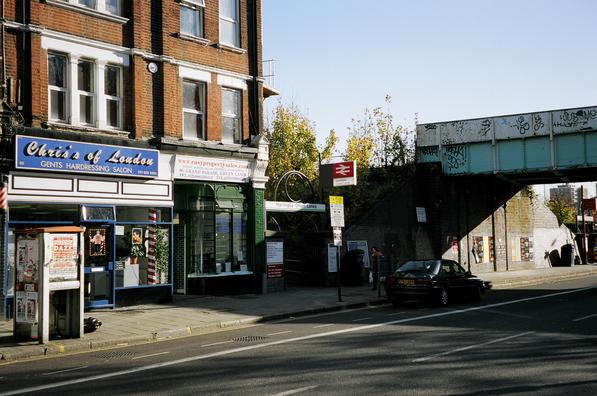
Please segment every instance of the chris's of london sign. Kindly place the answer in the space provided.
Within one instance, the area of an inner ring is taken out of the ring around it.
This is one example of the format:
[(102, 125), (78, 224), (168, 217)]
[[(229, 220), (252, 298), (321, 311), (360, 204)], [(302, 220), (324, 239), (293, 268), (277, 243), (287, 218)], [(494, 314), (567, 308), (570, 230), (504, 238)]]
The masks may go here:
[(16, 136), (16, 154), (15, 158), (16, 168), (50, 171), (115, 175), (135, 177), (157, 177), (159, 152), (155, 150), (96, 144), (52, 139), (48, 139), (26, 136)]

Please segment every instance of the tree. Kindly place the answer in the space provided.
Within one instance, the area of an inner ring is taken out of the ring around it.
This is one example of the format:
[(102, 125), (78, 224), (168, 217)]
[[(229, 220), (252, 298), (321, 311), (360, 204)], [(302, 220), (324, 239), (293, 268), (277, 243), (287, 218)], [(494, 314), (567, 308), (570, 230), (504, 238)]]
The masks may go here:
[[(362, 156), (370, 155), (368, 159), (373, 167), (386, 168), (392, 166), (401, 166), (411, 163), (414, 159), (414, 132), (410, 131), (405, 127), (401, 125), (395, 125), (393, 117), (389, 112), (379, 107), (370, 110), (366, 108), (362, 118), (352, 118), (352, 126), (348, 128), (350, 133), (347, 150), (344, 157), (350, 157), (356, 154), (349, 152), (354, 146), (361, 147), (372, 145), (371, 150), (360, 154)], [(391, 105), (391, 96), (386, 95), (385, 102), (388, 107)]]
[(547, 205), (554, 214), (558, 220), (559, 224), (574, 224), (576, 221), (577, 210), (576, 210), (575, 206), (568, 201), (563, 199), (552, 199), (547, 202)]
[(295, 105), (285, 105), (280, 102), (273, 112), (273, 120), (270, 126), (266, 128), (267, 137), (270, 143), (269, 150), (269, 156), (268, 175), (270, 179), (266, 191), (267, 199), (273, 199), (276, 184), (286, 172), (293, 170), (303, 173), (317, 191), (320, 155), (322, 161), (327, 161), (331, 158), (337, 142), (337, 138), (334, 130), (330, 130), (323, 148), (319, 149), (316, 143), (315, 125), (303, 115)]

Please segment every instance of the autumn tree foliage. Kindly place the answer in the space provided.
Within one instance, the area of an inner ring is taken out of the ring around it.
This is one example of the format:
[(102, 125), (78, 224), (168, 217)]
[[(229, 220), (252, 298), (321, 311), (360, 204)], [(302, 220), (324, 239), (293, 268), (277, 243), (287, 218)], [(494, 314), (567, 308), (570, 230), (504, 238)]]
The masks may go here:
[[(266, 135), (270, 143), (268, 172), (269, 180), (266, 192), (267, 199), (273, 199), (275, 187), (282, 176), (287, 172), (292, 170), (302, 172), (312, 184), (317, 191), (319, 172), (318, 168), (320, 159), (326, 163), (332, 156), (338, 139), (333, 129), (329, 131), (324, 147), (317, 147), (315, 125), (305, 116), (299, 110), (296, 105), (292, 104), (287, 105), (280, 102), (274, 110), (271, 123), (266, 129)], [(295, 180), (296, 184), (300, 184), (300, 180)]]

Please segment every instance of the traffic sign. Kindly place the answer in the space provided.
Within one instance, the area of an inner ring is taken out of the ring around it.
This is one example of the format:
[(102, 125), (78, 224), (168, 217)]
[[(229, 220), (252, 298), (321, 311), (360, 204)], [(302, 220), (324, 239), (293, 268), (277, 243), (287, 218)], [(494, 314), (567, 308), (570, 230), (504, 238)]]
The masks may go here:
[(343, 196), (329, 196), (330, 204), (330, 218), (332, 227), (344, 227), (345, 223), (344, 222), (344, 215)]

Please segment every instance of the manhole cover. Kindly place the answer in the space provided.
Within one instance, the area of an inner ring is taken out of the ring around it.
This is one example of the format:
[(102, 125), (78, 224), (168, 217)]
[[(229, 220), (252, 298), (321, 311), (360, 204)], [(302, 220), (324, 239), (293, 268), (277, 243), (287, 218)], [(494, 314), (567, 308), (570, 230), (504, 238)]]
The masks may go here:
[(233, 341), (240, 342), (250, 342), (263, 341), (267, 339), (267, 337), (261, 336), (241, 336), (243, 337), (238, 337), (233, 339)]
[(133, 352), (125, 351), (110, 351), (106, 352), (103, 352), (96, 355), (98, 358), (105, 359), (115, 359), (131, 357), (135, 355)]

